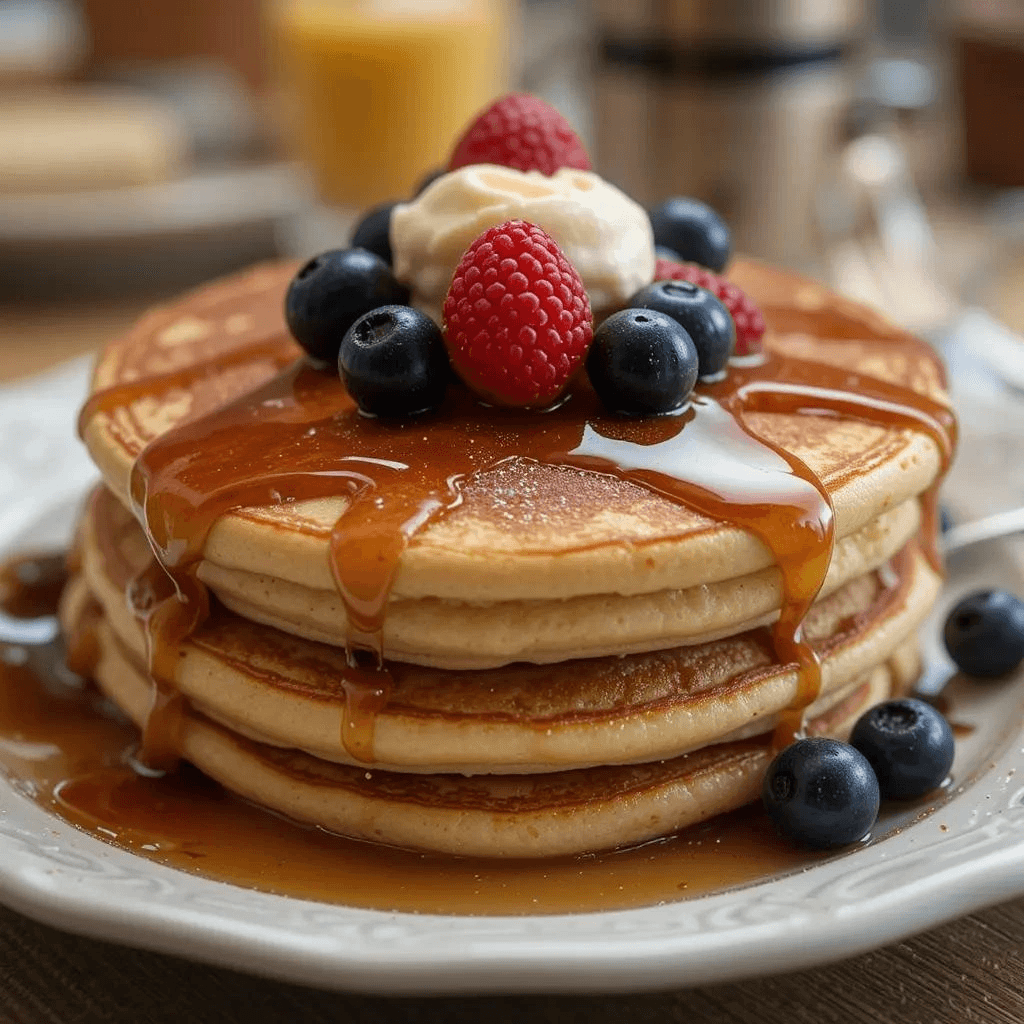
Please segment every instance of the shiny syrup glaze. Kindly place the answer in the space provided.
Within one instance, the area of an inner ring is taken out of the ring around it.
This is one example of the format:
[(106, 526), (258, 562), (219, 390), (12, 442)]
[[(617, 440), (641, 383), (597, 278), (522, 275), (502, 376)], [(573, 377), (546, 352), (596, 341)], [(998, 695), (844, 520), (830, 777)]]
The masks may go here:
[[(538, 914), (612, 910), (674, 901), (808, 867), (824, 855), (798, 851), (778, 837), (758, 807), (728, 814), (664, 840), (617, 852), (537, 861), (496, 861), (430, 856), (357, 842), (292, 822), (236, 798), (187, 764), (164, 776), (134, 770), (139, 735), (110, 702), (65, 666), (65, 648), (55, 632), (55, 592), (20, 586), (4, 590), (0, 639), (0, 769), (18, 792), (87, 833), (135, 854), (188, 872), (250, 888), (301, 898), (374, 909), (447, 914)], [(72, 644), (79, 649), (79, 670), (89, 672), (89, 652), (98, 649), (86, 614)], [(17, 620), (14, 611), (28, 611), (41, 618)], [(40, 564), (57, 565), (57, 557)]]
[[(803, 617), (819, 591), (830, 561), (834, 537), (832, 505), (824, 485), (796, 456), (755, 433), (747, 417), (760, 412), (833, 416), (923, 431), (934, 439), (945, 467), (954, 445), (954, 420), (947, 407), (904, 386), (827, 364), (771, 353), (753, 364), (731, 366), (724, 382), (700, 386), (691, 405), (676, 415), (629, 421), (607, 415), (584, 381), (558, 407), (544, 412), (492, 409), (458, 386), (437, 413), (398, 423), (361, 417), (335, 374), (314, 368), (304, 360), (293, 361), (246, 395), (168, 431), (150, 443), (135, 462), (131, 478), (131, 498), (171, 588), (151, 569), (137, 588), (147, 598), (134, 606), (148, 628), (155, 697), (144, 746), (146, 761), (160, 765), (172, 758), (181, 708), (173, 683), (177, 647), (208, 614), (208, 596), (196, 573), (209, 530), (230, 509), (348, 494), (350, 500), (330, 537), (331, 567), (348, 616), (347, 643), (353, 665), (343, 737), (352, 756), (372, 761), (372, 717), (386, 701), (391, 682), (383, 663), (382, 634), (387, 602), (401, 555), (415, 533), (456, 506), (464, 481), (514, 458), (613, 475), (646, 488), (717, 521), (744, 528), (767, 544), (782, 575), (784, 604), (773, 634), (777, 658), (799, 668), (799, 694), (778, 730), (781, 745), (801, 729), (803, 709), (816, 699), (820, 683), (819, 659), (800, 634)], [(188, 369), (114, 387), (93, 397), (83, 412), (83, 425), (93, 416), (188, 383)], [(287, 339), (262, 336), (252, 346), (253, 359), (280, 366), (293, 349)], [(924, 499), (923, 537), (934, 537), (935, 488)], [(902, 336), (859, 343), (912, 348), (922, 343)], [(199, 363), (195, 377), (217, 372), (214, 363)], [(244, 345), (231, 355), (235, 366), (244, 364)]]

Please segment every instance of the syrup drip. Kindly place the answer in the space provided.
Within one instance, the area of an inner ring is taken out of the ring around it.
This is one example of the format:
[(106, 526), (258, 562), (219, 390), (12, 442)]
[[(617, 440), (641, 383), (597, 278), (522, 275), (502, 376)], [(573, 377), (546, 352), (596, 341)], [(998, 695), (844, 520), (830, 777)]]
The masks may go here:
[(100, 660), (101, 651), (98, 633), (99, 624), (102, 618), (102, 610), (95, 600), (90, 599), (89, 605), (81, 615), (73, 634), (66, 639), (65, 664), (72, 673), (84, 679), (91, 678)]
[(377, 716), (388, 703), (393, 687), (393, 680), (389, 671), (373, 670), (350, 666), (345, 674), (339, 681), (344, 691), (345, 701), (341, 724), (341, 741), (343, 746), (354, 758), (365, 763), (371, 763), (375, 760), (374, 745), (374, 730)]
[[(236, 400), (177, 426), (151, 442), (137, 458), (131, 474), (131, 498), (158, 560), (174, 584), (153, 610), (142, 610), (150, 636), (150, 665), (157, 693), (143, 751), (147, 757), (175, 749), (174, 667), (179, 643), (207, 616), (208, 596), (196, 573), (210, 528), (228, 510), (345, 495), (348, 503), (331, 532), (331, 567), (347, 613), (347, 649), (354, 664), (358, 652), (368, 652), (380, 671), (361, 674), (350, 690), (350, 708), (341, 729), (351, 756), (371, 761), (373, 709), (386, 701), (390, 683), (383, 661), (386, 609), (402, 553), (415, 533), (456, 506), (463, 481), (515, 458), (611, 474), (685, 505), (715, 521), (729, 523), (754, 534), (769, 548), (782, 575), (783, 603), (773, 636), (778, 659), (799, 669), (799, 695), (780, 728), (778, 743), (788, 742), (802, 726), (802, 710), (816, 698), (820, 685), (819, 660), (801, 635), (801, 621), (824, 581), (834, 542), (833, 512), (827, 491), (811, 470), (791, 453), (758, 435), (748, 417), (761, 412), (834, 416), (923, 431), (936, 442), (945, 468), (954, 444), (954, 420), (948, 409), (909, 388), (827, 364), (771, 353), (755, 365), (731, 367), (726, 380), (702, 388), (683, 414), (636, 421), (609, 417), (584, 381), (559, 406), (546, 412), (486, 409), (465, 389), (455, 389), (440, 411), (401, 424), (361, 417), (337, 377), (299, 360)], [(151, 393), (140, 380), (94, 396), (82, 419)], [(291, 343), (264, 338), (251, 348), (255, 360), (283, 358)], [(157, 380), (157, 393), (186, 384), (187, 370)], [(902, 337), (857, 343), (885, 346), (920, 344)], [(925, 537), (935, 498), (924, 500)], [(244, 345), (235, 356), (235, 366), (245, 365)]]
[[(938, 530), (938, 488), (951, 462), (957, 436), (957, 421), (948, 406), (901, 386), (861, 373), (840, 371), (821, 363), (773, 354), (768, 357), (767, 367), (771, 380), (751, 378), (745, 368), (738, 369), (738, 376), (747, 375), (747, 380), (737, 380), (733, 411), (739, 416), (759, 412), (821, 415), (848, 418), (876, 424), (910, 427), (925, 433), (935, 442), (940, 454), (940, 472), (936, 480), (921, 497), (924, 551), (933, 569), (941, 573), (942, 565), (937, 546)], [(920, 341), (909, 339), (915, 346), (924, 346)]]
[(143, 625), (146, 639), (148, 668), (153, 684), (153, 696), (142, 738), (143, 763), (154, 770), (170, 770), (177, 762), (185, 711), (184, 699), (173, 683), (181, 643), (205, 620), (209, 610), (207, 591), (195, 577), (184, 573), (176, 580), (155, 559), (127, 587), (126, 596), (130, 609)]
[[(802, 639), (802, 621), (825, 579), (834, 544), (834, 515), (828, 492), (809, 468), (796, 457), (748, 431), (741, 419), (707, 396), (697, 396), (691, 409), (693, 423), (673, 433), (669, 419), (649, 421), (652, 434), (664, 431), (667, 437), (639, 448), (635, 442), (610, 439), (587, 427), (582, 445), (566, 459), (567, 464), (609, 473), (636, 482), (720, 521), (740, 523), (770, 548), (783, 578), (782, 614), (773, 629), (773, 641), (778, 661), (798, 665), (798, 693), (793, 705), (798, 727), (802, 710), (818, 696), (821, 678), (819, 655)], [(785, 718), (785, 728), (792, 733), (791, 718)]]

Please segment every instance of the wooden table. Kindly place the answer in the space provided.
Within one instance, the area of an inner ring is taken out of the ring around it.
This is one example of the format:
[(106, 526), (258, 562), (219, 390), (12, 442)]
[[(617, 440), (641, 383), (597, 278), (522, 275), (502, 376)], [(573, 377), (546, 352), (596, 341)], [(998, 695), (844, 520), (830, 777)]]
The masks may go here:
[[(568, 996), (465, 999), (389, 999), (348, 996), (309, 990), (60, 933), (0, 908), (0, 1024), (272, 1024), (297, 1021), (396, 1024), (407, 1022), (565, 1024), (586, 1021), (595, 1024), (647, 1024), (672, 1022), (730, 1024), (872, 1024), (882, 1021), (892, 1024), (1020, 1024), (1024, 1019), (1024, 904), (1024, 899), (976, 914), (894, 946), (829, 967), (783, 976), (659, 995), (580, 998)], [(141, 305), (129, 304), (0, 309), (0, 379), (13, 379), (88, 350), (129, 323)]]

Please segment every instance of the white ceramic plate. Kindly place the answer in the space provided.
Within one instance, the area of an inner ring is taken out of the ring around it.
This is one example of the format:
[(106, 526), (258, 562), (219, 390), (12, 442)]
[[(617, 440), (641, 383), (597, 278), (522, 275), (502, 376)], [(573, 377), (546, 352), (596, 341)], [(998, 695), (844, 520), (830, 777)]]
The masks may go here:
[[(800, 872), (703, 898), (631, 911), (527, 918), (440, 917), (363, 911), (268, 895), (184, 874), (108, 846), (53, 817), (0, 781), (0, 900), (26, 914), (67, 930), (309, 984), (370, 993), (587, 992), (665, 988), (807, 967), (876, 947), (988, 904), (1024, 894), (1024, 742), (1018, 734), (1024, 705), (1024, 678), (998, 687), (953, 683), (954, 718), (976, 730), (959, 744), (953, 786), (939, 803), (884, 819), (873, 841)], [(0, 553), (31, 541), (34, 546), (66, 538), (75, 503), (92, 473), (82, 451), (69, 441), (72, 413), (84, 386), (84, 366), (79, 364), (0, 396)], [(982, 584), (1020, 587), (1018, 551), (1008, 542), (978, 551), (969, 563), (955, 566), (941, 614), (956, 594)], [(940, 660), (933, 662), (937, 678), (947, 673)]]

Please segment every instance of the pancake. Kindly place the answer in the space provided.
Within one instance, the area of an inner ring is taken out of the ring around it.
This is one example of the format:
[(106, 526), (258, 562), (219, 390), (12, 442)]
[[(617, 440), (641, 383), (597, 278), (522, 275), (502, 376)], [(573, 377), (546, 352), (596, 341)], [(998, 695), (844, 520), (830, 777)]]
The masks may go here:
[[(655, 594), (741, 579), (769, 568), (776, 559), (766, 543), (748, 529), (716, 520), (629, 480), (529, 458), (504, 459), (471, 472), (460, 486), (458, 506), (419, 529), (399, 559), (389, 592), (393, 603), (434, 599), (475, 603), (562, 600), (579, 597)], [(92, 392), (100, 396), (85, 410), (82, 435), (110, 488), (129, 506), (133, 463), (147, 445), (272, 378), (299, 351), (285, 338), (280, 305), (293, 265), (264, 267), (208, 287), (147, 316), (124, 338), (106, 347), (95, 370)], [(895, 423), (868, 423), (854, 416), (754, 412), (745, 418), (758, 435), (806, 465), (823, 484), (834, 506), (836, 538), (849, 538), (883, 514), (926, 492), (941, 470), (945, 455), (930, 432)], [(736, 274), (764, 309), (769, 326), (766, 347), (777, 356), (812, 354), (817, 365), (899, 384), (925, 400), (945, 402), (940, 364), (923, 346), (910, 346), (906, 335), (863, 308), (842, 301), (807, 280), (787, 276), (795, 305), (777, 305), (777, 273), (737, 260)], [(231, 578), (236, 591), (258, 589), (263, 579), (308, 590), (307, 604), (318, 609), (336, 587), (329, 555), (330, 533), (348, 501), (341, 486), (333, 496), (234, 509), (218, 517), (203, 544), (203, 575), (231, 601)], [(335, 625), (317, 638), (344, 644), (349, 625), (332, 607), (311, 617)], [(411, 660), (437, 622), (431, 618), (394, 653)], [(268, 600), (282, 600), (281, 626), (298, 626), (288, 609), (292, 590), (268, 588)], [(741, 622), (765, 614), (752, 606), (738, 609)], [(245, 614), (260, 611), (250, 594)], [(438, 426), (427, 419), (422, 429), (432, 435)]]
[[(383, 645), (391, 659), (440, 668), (475, 669), (499, 666), (517, 661), (543, 663), (657, 650), (676, 645), (705, 643), (771, 623), (778, 618), (782, 597), (782, 577), (774, 566), (737, 579), (639, 595), (600, 594), (548, 601), (465, 602), (448, 599), (391, 600), (383, 626)], [(316, 591), (277, 578), (226, 569), (206, 561), (199, 570), (199, 578), (214, 591), (224, 605), (245, 618), (318, 642), (337, 644), (346, 631), (347, 615), (337, 588)], [(825, 596), (885, 563), (915, 536), (922, 522), (918, 501), (909, 499), (837, 543), (820, 595)]]
[(631, 418), (610, 414), (582, 373), (546, 410), (490, 408), (453, 377), (442, 405), (418, 417), (362, 416), (333, 368), (303, 357), (285, 330), (280, 306), (295, 265), (266, 266), (217, 282), (152, 313), (100, 355), (79, 429), (105, 480), (82, 524), (80, 572), (67, 594), (61, 619), (85, 652), (95, 638), (97, 681), (143, 732), (141, 760), (160, 768), (182, 756), (241, 796), (288, 816), (357, 838), (437, 852), (494, 857), (542, 857), (618, 847), (666, 834), (755, 799), (771, 753), (805, 730), (843, 736), (866, 707), (906, 687), (919, 668), (915, 631), (937, 595), (936, 493), (956, 441), (941, 365), (931, 349), (874, 314), (796, 276), (739, 260), (733, 270), (769, 324), (762, 352), (732, 360), (718, 380), (703, 379), (683, 407), (666, 415)]
[[(181, 732), (181, 754), (208, 775), (241, 796), (291, 818), (352, 837), (402, 847), (459, 856), (534, 858), (574, 854), (635, 844), (681, 829), (756, 799), (772, 750), (767, 739), (722, 743), (669, 760), (639, 765), (600, 767), (538, 775), (456, 775), (394, 773), (329, 763), (300, 752), (270, 746), (243, 738), (190, 709)], [(105, 620), (95, 626), (100, 653), (93, 675), (106, 694), (139, 725), (146, 719), (151, 686), (144, 672), (120, 644)], [(831, 711), (809, 723), (810, 732), (845, 737), (864, 708), (905, 688), (916, 660), (911, 652), (897, 651), (887, 664), (878, 666)], [(68, 587), (61, 610), (65, 629), (74, 634), (76, 621), (91, 614), (87, 584), (80, 576)]]
[[(395, 663), (389, 666), (391, 688), (354, 743), (346, 728), (358, 714), (360, 675), (352, 673), (341, 650), (259, 625), (219, 606), (180, 648), (174, 684), (194, 707), (236, 732), (274, 745), (297, 748), (323, 759), (406, 772), (532, 773), (669, 758), (729, 738), (741, 738), (770, 732), (797, 693), (796, 669), (776, 663), (767, 631), (756, 630), (708, 644), (616, 658), (568, 661), (553, 666), (515, 665), (488, 671), (442, 671)], [(900, 651), (913, 652), (913, 633), (933, 602), (940, 582), (918, 551), (908, 548), (882, 570), (861, 574), (813, 606), (805, 622), (805, 633), (822, 660), (822, 689), (809, 714), (824, 713), (874, 669)], [(145, 658), (145, 636), (123, 600), (127, 584), (152, 560), (144, 535), (132, 517), (102, 488), (91, 499), (80, 534), (82, 574), (124, 650), (141, 665)]]

